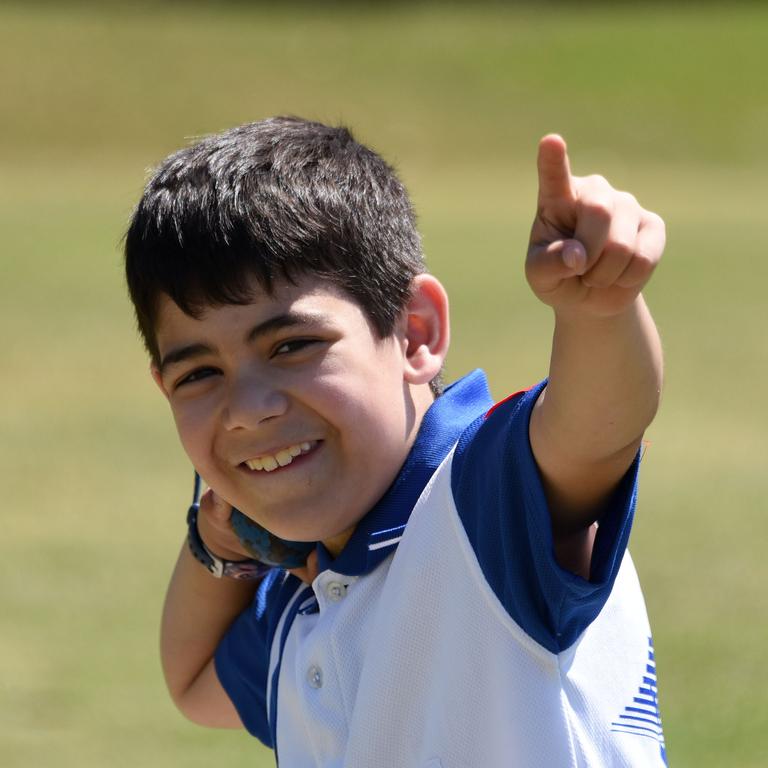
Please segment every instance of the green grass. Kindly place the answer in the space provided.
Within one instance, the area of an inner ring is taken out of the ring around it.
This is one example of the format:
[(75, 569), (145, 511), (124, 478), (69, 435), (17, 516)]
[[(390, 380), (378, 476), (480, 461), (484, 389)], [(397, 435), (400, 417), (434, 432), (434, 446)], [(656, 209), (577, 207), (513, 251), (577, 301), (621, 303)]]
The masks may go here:
[(0, 456), (3, 472), (3, 556), (0, 560), (0, 762), (4, 767), (270, 765), (272, 759), (243, 734), (199, 730), (177, 716), (165, 693), (157, 653), (157, 624), (165, 583), (182, 537), (190, 474), (165, 407), (148, 377), (121, 280), (120, 238), (148, 167), (190, 137), (270, 114), (288, 112), (346, 122), (400, 167), (417, 205), (430, 264), (452, 293), (454, 336), (449, 375), (482, 364), (498, 397), (545, 374), (552, 321), (526, 289), (521, 264), (535, 198), (534, 147), (539, 134), (556, 129), (569, 138), (575, 173), (602, 172), (666, 217), (670, 244), (647, 294), (664, 337), (668, 377), (662, 410), (652, 428), (632, 549), (644, 586), (655, 634), (662, 710), (672, 766), (758, 766), (768, 751), (768, 673), (762, 663), (768, 628), (763, 585), (768, 582), (766, 496), (768, 342), (765, 333), (765, 186), (768, 101), (764, 86), (768, 13), (757, 5), (609, 6), (402, 6), (388, 12), (338, 5), (323, 15), (309, 5), (295, 10), (147, 4), (110, 9), (86, 5), (4, 5), (0, 10), (0, 203), (3, 376), (0, 380)]

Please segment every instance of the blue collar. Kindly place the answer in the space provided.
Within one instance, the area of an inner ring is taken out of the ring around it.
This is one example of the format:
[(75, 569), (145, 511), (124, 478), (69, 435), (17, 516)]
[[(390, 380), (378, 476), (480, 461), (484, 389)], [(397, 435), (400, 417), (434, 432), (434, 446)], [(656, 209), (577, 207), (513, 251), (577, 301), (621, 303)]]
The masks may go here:
[(360, 521), (347, 544), (335, 560), (321, 543), (317, 544), (319, 571), (329, 569), (345, 575), (358, 576), (371, 571), (397, 547), (412, 510), (427, 483), (467, 427), (491, 407), (492, 401), (484, 372), (476, 370), (450, 386), (438, 397), (425, 414), (413, 446), (396, 479), (381, 499)]

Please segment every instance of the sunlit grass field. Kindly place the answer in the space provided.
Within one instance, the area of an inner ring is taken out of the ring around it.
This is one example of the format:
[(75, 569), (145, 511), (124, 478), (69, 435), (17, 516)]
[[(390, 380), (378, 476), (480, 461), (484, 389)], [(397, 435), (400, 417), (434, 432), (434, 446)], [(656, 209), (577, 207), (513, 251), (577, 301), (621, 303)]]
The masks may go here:
[(453, 334), (449, 379), (477, 366), (485, 367), (498, 398), (546, 374), (552, 320), (526, 289), (521, 266), (535, 200), (535, 145), (539, 136), (554, 129), (567, 136), (575, 173), (601, 172), (667, 219), (668, 251), (647, 293), (666, 345), (667, 381), (662, 410), (650, 431), (632, 547), (653, 625), (670, 766), (755, 768), (768, 764), (768, 673), (764, 660), (768, 634), (768, 521), (768, 411), (764, 398), (768, 369), (766, 137), (768, 133), (768, 12), (757, 5), (513, 5), (396, 5), (385, 11), (337, 3), (323, 13), (306, 4), (279, 11), (246, 3), (101, 6), (4, 3), (0, 8), (0, 296), (3, 363), (0, 379), (0, 456), (3, 490), (0, 571), (0, 766), (66, 768), (272, 765), (272, 756), (244, 734), (201, 730), (178, 716), (165, 693), (157, 652), (158, 617), (167, 579), (181, 541), (192, 476), (164, 404), (150, 380), (122, 282), (120, 239), (149, 167), (188, 138), (280, 112), (344, 122), (398, 166), (415, 199), (430, 265), (452, 296)]

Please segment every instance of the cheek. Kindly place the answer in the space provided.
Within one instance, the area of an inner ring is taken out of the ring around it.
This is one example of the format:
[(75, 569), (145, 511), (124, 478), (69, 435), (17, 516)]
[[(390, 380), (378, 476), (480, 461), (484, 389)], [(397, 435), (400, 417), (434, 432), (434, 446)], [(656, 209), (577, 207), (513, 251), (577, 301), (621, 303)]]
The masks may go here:
[(178, 434), (183, 447), (188, 456), (195, 466), (200, 467), (204, 466), (209, 451), (212, 432), (211, 431), (210, 421), (206, 416), (206, 412), (203, 408), (185, 404), (173, 408), (173, 414)]
[(402, 411), (403, 385), (402, 377), (387, 366), (386, 361), (382, 361), (377, 365), (367, 365), (328, 367), (316, 376), (313, 389), (313, 394), (317, 410), (321, 410), (332, 421), (354, 427), (358, 420), (368, 423), (377, 421), (388, 422), (398, 410)]
[(383, 461), (389, 463), (387, 456), (391, 453), (401, 454), (409, 428), (409, 416), (407, 404), (404, 397), (403, 382), (393, 378), (388, 380), (380, 375), (361, 377), (351, 381), (348, 377), (343, 381), (344, 387), (329, 389), (324, 408), (331, 423), (337, 430), (345, 447), (355, 455), (356, 461), (375, 466)]

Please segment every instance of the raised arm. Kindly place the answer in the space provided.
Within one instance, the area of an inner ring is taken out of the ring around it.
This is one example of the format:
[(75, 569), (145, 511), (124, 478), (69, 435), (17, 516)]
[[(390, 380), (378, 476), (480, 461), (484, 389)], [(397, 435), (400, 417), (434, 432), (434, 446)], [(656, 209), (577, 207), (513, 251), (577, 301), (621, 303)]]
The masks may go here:
[[(193, 722), (212, 727), (242, 727), (239, 716), (216, 676), (213, 659), (218, 644), (232, 622), (253, 599), (255, 583), (226, 578), (215, 579), (191, 554), (185, 541), (169, 585), (163, 612), (161, 631), (161, 659), (167, 686), (175, 705)], [(246, 555), (237, 548), (236, 539), (227, 526), (230, 508), (209, 490), (200, 500), (199, 527), (204, 540), (221, 556), (232, 560), (243, 559)]]
[(615, 190), (602, 176), (572, 177), (565, 142), (557, 135), (543, 137), (538, 152), (539, 194), (526, 265), (526, 276), (536, 296), (554, 309), (555, 323), (549, 382), (536, 405), (530, 423), (531, 446), (542, 475), (551, 513), (557, 556), (563, 566), (588, 576), (594, 530), (592, 524), (599, 516), (603, 504), (633, 461), (645, 430), (657, 412), (662, 380), (662, 353), (657, 331), (640, 292), (661, 257), (665, 241), (664, 223), (657, 215), (643, 209), (631, 194)]
[[(167, 686), (173, 700), (182, 713), (195, 723), (212, 727), (227, 728), (242, 728), (242, 722), (232, 702), (220, 682), (215, 669), (214, 656), (221, 640), (232, 623), (252, 601), (257, 582), (230, 578), (215, 578), (194, 558), (185, 541), (181, 551), (167, 591), (161, 626), (161, 659)], [(207, 548), (225, 560), (235, 561), (248, 559), (249, 555), (235, 534), (230, 523), (231, 506), (209, 489), (202, 495), (198, 516), (198, 530)], [(304, 567), (288, 570), (309, 585), (318, 573), (317, 555), (312, 551)]]

